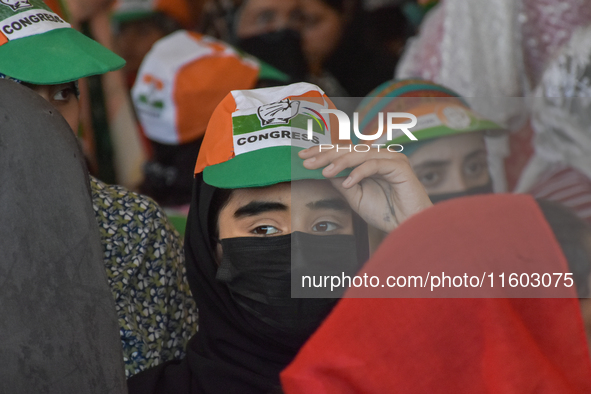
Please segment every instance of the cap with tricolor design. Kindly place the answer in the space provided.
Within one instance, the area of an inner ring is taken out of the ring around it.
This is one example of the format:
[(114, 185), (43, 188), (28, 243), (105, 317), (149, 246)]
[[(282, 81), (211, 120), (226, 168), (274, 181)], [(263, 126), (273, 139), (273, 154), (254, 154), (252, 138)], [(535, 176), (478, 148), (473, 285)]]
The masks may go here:
[(56, 84), (74, 81), (83, 77), (100, 74), (119, 69), (125, 64), (124, 60), (106, 48), (72, 28), (68, 23), (46, 6), (42, 0), (0, 0), (0, 73), (31, 84)]
[[(366, 135), (374, 135), (379, 128), (380, 113), (410, 113), (416, 116), (417, 120), (416, 126), (409, 129), (419, 142), (445, 136), (480, 131), (489, 131), (502, 130), (503, 128), (491, 120), (486, 119), (470, 109), (467, 103), (455, 92), (445, 87), (426, 80), (418, 79), (386, 81), (367, 95), (356, 109), (359, 114), (359, 130)], [(381, 137), (371, 143), (376, 144), (401, 144), (405, 146), (403, 153), (408, 153), (407, 144), (414, 143), (402, 130), (393, 130), (392, 136), (389, 140), (385, 131)], [(399, 124), (408, 123), (408, 119), (401, 119)]]
[(158, 13), (162, 13), (172, 18), (181, 26), (185, 28), (191, 28), (194, 23), (191, 17), (192, 15), (190, 6), (188, 0), (117, 0), (112, 9), (112, 19), (116, 22), (122, 23), (132, 21), (144, 19), (152, 16)]
[(259, 79), (288, 79), (286, 75), (265, 65), (255, 58), (241, 53), (225, 43), (208, 36), (182, 30), (164, 37), (156, 43), (145, 57), (132, 90), (132, 97), (139, 119), (148, 138), (159, 143), (174, 145), (190, 142), (203, 137), (209, 120), (215, 108), (231, 90), (252, 89)]
[[(307, 83), (297, 83), (291, 85), (260, 89), (231, 91), (216, 108), (210, 120), (196, 164), (195, 173), (203, 172), (203, 179), (207, 184), (221, 188), (240, 188), (269, 186), (277, 183), (307, 179), (325, 179), (320, 170), (309, 170), (302, 166), (303, 161), (297, 154), (301, 150), (321, 144), (342, 144), (348, 141), (338, 141), (338, 126), (336, 121), (332, 128), (329, 116), (321, 114), (322, 109), (334, 108), (333, 103), (318, 86)], [(312, 125), (312, 138), (308, 139), (308, 124)]]

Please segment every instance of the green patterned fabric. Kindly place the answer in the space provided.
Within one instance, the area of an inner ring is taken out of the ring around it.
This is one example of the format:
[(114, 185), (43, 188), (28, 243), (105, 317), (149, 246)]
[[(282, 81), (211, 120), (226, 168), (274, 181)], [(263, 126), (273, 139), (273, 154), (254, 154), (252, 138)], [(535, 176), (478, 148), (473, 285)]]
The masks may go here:
[(153, 200), (118, 186), (107, 185), (91, 176), (91, 185), (94, 210), (100, 229), (106, 271), (111, 289), (116, 302), (126, 373), (129, 377), (143, 370), (167, 361), (184, 357), (185, 346), (189, 339), (197, 330), (197, 309), (187, 282), (182, 241), (162, 210)]

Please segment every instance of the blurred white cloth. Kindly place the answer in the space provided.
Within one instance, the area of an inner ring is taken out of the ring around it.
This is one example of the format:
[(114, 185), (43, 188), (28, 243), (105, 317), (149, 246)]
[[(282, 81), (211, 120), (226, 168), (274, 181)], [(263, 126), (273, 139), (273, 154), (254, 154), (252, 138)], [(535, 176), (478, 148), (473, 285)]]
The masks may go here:
[[(518, 129), (527, 120), (529, 100), (506, 100), (506, 97), (530, 97), (548, 61), (569, 38), (574, 29), (591, 21), (591, 0), (443, 0), (440, 4), (430, 12), (421, 27), (419, 36), (410, 41), (396, 71), (396, 78), (421, 77), (449, 87), (465, 97), (474, 110), (512, 130)], [(508, 138), (489, 143), (489, 157), (495, 192), (506, 191), (503, 160), (509, 153)]]
[(573, 33), (571, 39), (560, 51), (546, 69), (532, 99), (532, 125), (534, 132), (534, 155), (526, 167), (517, 186), (517, 191), (524, 192), (529, 191), (546, 171), (559, 166), (572, 167), (591, 179), (591, 25), (579, 29)]

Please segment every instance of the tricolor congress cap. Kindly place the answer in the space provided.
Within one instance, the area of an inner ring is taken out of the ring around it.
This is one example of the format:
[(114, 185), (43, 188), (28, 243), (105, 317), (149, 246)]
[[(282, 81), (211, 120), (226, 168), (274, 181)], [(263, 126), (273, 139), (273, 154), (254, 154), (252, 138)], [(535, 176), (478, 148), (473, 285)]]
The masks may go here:
[(173, 19), (181, 26), (185, 28), (191, 28), (193, 22), (191, 18), (191, 11), (188, 0), (117, 0), (114, 5), (112, 11), (112, 18), (115, 22), (122, 23), (138, 20), (150, 17), (159, 12), (167, 15)]
[(219, 40), (197, 33), (180, 30), (165, 37), (156, 42), (143, 61), (132, 91), (132, 97), (136, 112), (146, 135), (151, 140), (162, 144), (175, 145), (191, 142), (203, 137), (209, 120), (217, 105), (233, 90), (253, 89), (259, 79), (277, 79), (288, 78), (286, 75), (263, 64), (256, 58), (239, 53), (236, 49)]
[[(337, 122), (331, 127), (329, 116), (320, 114), (322, 109), (333, 109), (334, 105), (320, 88), (315, 85), (307, 83), (296, 83), (291, 85), (259, 89), (231, 91), (216, 108), (209, 123), (197, 161), (195, 174), (203, 172), (204, 182), (215, 187), (233, 189), (237, 188), (262, 187), (284, 182), (306, 179), (325, 179), (320, 170), (309, 170), (302, 166), (303, 161), (297, 154), (301, 150), (321, 144), (339, 144)], [(312, 126), (312, 140), (308, 139), (307, 127), (309, 120)], [(339, 141), (343, 144), (351, 141)]]
[[(410, 113), (416, 116), (417, 120), (416, 126), (409, 129), (418, 141), (413, 141), (400, 129), (393, 130), (392, 138), (388, 140), (386, 132), (373, 143), (389, 145), (394, 144), (401, 144), (405, 146), (403, 153), (408, 153), (407, 145), (446, 136), (479, 131), (494, 131), (503, 130), (501, 126), (490, 120), (486, 119), (470, 109), (466, 102), (455, 92), (445, 87), (426, 80), (418, 79), (387, 81), (368, 94), (360, 104), (357, 110), (360, 119), (359, 128), (362, 134), (375, 134), (379, 127), (379, 113), (398, 112)], [(408, 123), (408, 119), (404, 119), (397, 123)]]
[(101, 74), (121, 68), (125, 64), (124, 60), (103, 46), (74, 29), (40, 0), (0, 0), (0, 73), (19, 80), (33, 84), (56, 84), (70, 82), (88, 76)]

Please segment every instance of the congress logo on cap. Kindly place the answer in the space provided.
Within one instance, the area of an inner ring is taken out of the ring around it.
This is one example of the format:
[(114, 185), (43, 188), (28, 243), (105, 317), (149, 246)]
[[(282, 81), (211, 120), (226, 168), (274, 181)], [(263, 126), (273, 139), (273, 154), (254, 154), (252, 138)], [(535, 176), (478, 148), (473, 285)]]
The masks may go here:
[[(234, 91), (233, 96), (237, 103), (246, 103), (242, 105), (238, 104), (238, 110), (232, 113), (232, 128), (234, 147), (233, 154), (238, 155), (266, 148), (282, 146), (298, 147), (304, 149), (320, 144), (332, 144), (328, 120), (324, 119), (320, 123), (314, 113), (319, 114), (322, 109), (328, 109), (332, 103), (318, 90), (318, 97), (294, 97), (303, 93), (315, 91), (311, 87), (316, 85), (300, 84), (288, 85), (293, 89), (292, 96), (275, 100), (278, 95), (287, 93), (284, 87), (261, 89), (249, 91)], [(258, 92), (257, 100), (262, 104), (248, 109), (248, 105), (256, 103), (250, 95), (251, 92)], [(308, 139), (308, 120), (312, 120), (312, 139)], [(269, 103), (265, 104), (267, 95)]]
[[(332, 130), (329, 117), (320, 115), (323, 109), (335, 109), (334, 105), (321, 89), (315, 85), (307, 83), (296, 83), (290, 85), (259, 89), (232, 91), (217, 107), (210, 120), (198, 158), (195, 173), (203, 172), (204, 181), (213, 186), (223, 188), (235, 188), (258, 187), (303, 179), (325, 179), (320, 170), (310, 170), (305, 168), (298, 154), (301, 150), (322, 144), (350, 143), (350, 141), (338, 141), (338, 124), (334, 122)], [(308, 133), (308, 124), (312, 130), (311, 139)]]
[(33, 6), (28, 0), (18, 0), (14, 1), (8, 0), (0, 0), (0, 4), (3, 4), (12, 8), (13, 11), (16, 11), (22, 8), (34, 7)]
[(257, 111), (257, 114), (261, 122), (261, 126), (286, 124), (299, 113), (299, 101), (292, 101), (288, 99), (277, 102), (260, 106)]
[(88, 76), (101, 74), (121, 68), (126, 63), (123, 59), (98, 43), (72, 28), (70, 24), (55, 13), (41, 0), (0, 0), (0, 73), (27, 83), (49, 85), (70, 82)]

